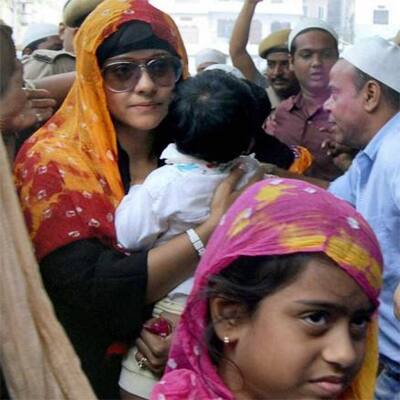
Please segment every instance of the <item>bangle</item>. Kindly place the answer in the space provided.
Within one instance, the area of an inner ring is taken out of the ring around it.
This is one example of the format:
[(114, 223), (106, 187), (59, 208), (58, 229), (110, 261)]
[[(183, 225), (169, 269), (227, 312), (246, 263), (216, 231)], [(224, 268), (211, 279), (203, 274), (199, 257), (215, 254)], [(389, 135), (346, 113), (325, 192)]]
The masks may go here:
[(204, 245), (201, 239), (194, 229), (190, 229), (186, 231), (187, 236), (188, 234), (189, 239), (197, 253), (199, 257), (203, 257), (201, 256), (203, 255), (205, 250)]

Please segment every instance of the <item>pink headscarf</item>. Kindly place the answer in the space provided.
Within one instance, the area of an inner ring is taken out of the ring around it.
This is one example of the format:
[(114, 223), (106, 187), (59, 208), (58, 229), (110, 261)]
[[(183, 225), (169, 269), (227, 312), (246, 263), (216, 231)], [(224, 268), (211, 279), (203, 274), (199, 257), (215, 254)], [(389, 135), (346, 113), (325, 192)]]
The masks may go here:
[[(178, 399), (234, 399), (233, 395), (218, 375), (216, 368), (209, 357), (203, 338), (207, 323), (207, 300), (200, 295), (207, 286), (210, 276), (217, 274), (241, 256), (283, 255), (301, 252), (324, 253), (357, 282), (374, 305), (378, 305), (378, 297), (381, 285), (382, 257), (376, 237), (365, 220), (353, 207), (322, 189), (305, 182), (287, 179), (273, 178), (255, 184), (236, 200), (219, 225), (209, 242), (205, 253), (196, 272), (194, 286), (176, 332), (167, 366), (166, 374), (153, 390), (151, 400)], [(377, 346), (377, 321), (373, 321), (368, 329), (366, 353), (362, 368), (353, 382), (342, 398), (363, 399), (372, 398), (373, 394), (378, 357)]]

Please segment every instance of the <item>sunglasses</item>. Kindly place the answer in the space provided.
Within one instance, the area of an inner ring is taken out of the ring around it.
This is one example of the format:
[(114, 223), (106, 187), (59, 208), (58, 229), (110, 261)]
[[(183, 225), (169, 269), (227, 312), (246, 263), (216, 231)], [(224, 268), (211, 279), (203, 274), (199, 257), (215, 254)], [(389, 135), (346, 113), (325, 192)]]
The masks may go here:
[(151, 59), (145, 62), (141, 63), (130, 61), (118, 61), (108, 64), (102, 69), (102, 73), (105, 85), (111, 92), (123, 92), (130, 91), (135, 88), (142, 75), (142, 71), (145, 70), (156, 85), (161, 86), (173, 86), (180, 78), (182, 74), (182, 64), (179, 58), (172, 56), (163, 56), (157, 58)]

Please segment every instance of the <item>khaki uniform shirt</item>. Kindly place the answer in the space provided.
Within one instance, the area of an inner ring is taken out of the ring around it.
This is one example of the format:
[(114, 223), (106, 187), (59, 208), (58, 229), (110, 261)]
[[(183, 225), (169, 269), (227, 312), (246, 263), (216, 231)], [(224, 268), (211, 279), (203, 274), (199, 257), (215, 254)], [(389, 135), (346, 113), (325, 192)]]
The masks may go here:
[(74, 71), (75, 69), (75, 55), (71, 53), (61, 50), (57, 51), (53, 50), (36, 50), (30, 56), (23, 57), (21, 61), (23, 65), (24, 75), (24, 80), (33, 80), (62, 73)]

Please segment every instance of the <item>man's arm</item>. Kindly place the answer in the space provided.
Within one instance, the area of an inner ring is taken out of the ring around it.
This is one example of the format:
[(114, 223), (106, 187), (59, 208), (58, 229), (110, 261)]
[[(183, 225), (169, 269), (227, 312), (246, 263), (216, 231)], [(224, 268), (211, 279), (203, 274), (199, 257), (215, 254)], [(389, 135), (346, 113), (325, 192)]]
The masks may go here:
[(46, 89), (50, 93), (50, 97), (56, 100), (57, 103), (56, 108), (58, 108), (63, 102), (74, 82), (75, 78), (75, 71), (50, 76), (30, 81), (27, 83), (33, 85), (35, 89)]
[(233, 65), (239, 69), (247, 79), (254, 82), (259, 73), (250, 55), (246, 50), (246, 47), (249, 39), (250, 27), (257, 3), (263, 0), (245, 0), (243, 6), (235, 23), (229, 45), (229, 50)]

